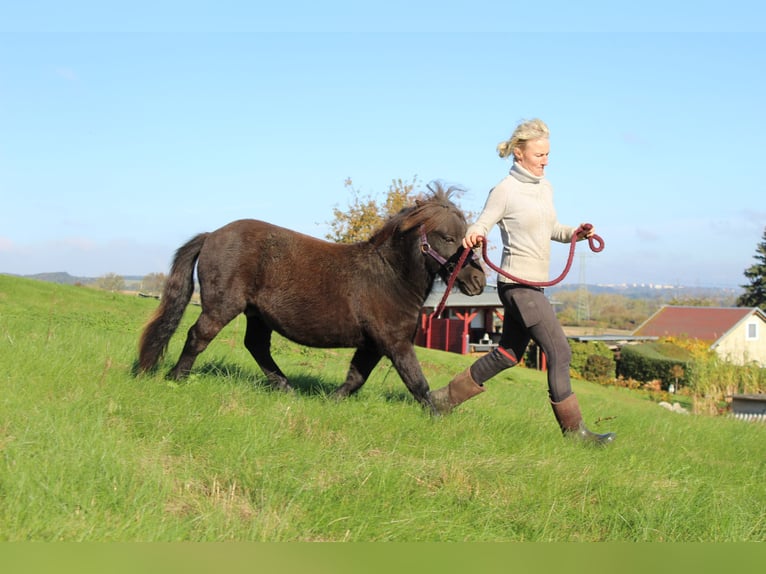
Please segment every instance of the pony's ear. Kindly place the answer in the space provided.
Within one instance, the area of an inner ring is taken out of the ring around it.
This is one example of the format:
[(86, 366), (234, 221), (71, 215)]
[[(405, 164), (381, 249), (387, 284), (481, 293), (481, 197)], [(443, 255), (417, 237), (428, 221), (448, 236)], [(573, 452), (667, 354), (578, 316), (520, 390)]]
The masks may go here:
[(417, 207), (422, 207), (426, 203), (423, 199), (417, 198), (416, 197), (415, 203)]

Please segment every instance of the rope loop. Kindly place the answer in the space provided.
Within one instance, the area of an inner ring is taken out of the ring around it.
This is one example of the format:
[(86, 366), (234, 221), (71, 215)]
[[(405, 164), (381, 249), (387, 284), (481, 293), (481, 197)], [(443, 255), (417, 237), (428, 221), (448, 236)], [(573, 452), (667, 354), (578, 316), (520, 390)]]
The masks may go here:
[[(556, 278), (550, 281), (539, 282), (529, 281), (512, 275), (492, 263), (488, 257), (486, 237), (480, 236), (478, 241), (482, 246), (482, 257), (489, 268), (518, 284), (536, 287), (547, 287), (555, 285), (563, 280), (570, 271), (573, 261), (578, 235), (583, 232), (590, 232), (593, 227), (591, 223), (584, 223), (577, 228), (573, 234), (570, 243), (568, 258), (563, 272)], [(453, 287), (457, 275), (463, 267), (468, 256), (472, 254), (472, 249), (465, 249), (451, 273), (443, 297), (431, 317), (439, 318), (446, 304), (447, 299)], [(603, 251), (605, 245), (603, 239), (595, 233), (587, 237), (589, 248), (596, 253)], [(423, 238), (421, 248), (424, 254), (433, 255), (437, 260), (442, 259), (441, 263), (445, 266), (446, 260), (440, 256), (436, 257), (427, 242), (424, 231), (421, 231)]]
[[(536, 287), (547, 287), (555, 285), (562, 281), (570, 271), (572, 264), (575, 251), (575, 247), (578, 240), (578, 235), (582, 232), (589, 232), (593, 227), (591, 223), (586, 223), (579, 226), (573, 234), (571, 239), (568, 257), (565, 268), (561, 274), (553, 280), (540, 282), (530, 281), (514, 276), (495, 265), (490, 261), (487, 252), (487, 242), (485, 237), (479, 237), (482, 244), (482, 255), (484, 260), (490, 268), (499, 274), (519, 284)], [(589, 247), (592, 251), (597, 253), (603, 251), (605, 245), (603, 239), (595, 233), (587, 238)]]

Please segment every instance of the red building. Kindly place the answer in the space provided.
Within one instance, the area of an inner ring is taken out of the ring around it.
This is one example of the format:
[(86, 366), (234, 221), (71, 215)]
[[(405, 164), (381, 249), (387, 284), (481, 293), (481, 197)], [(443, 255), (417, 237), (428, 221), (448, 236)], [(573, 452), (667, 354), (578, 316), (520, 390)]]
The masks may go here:
[(503, 308), (494, 285), (487, 285), (481, 295), (473, 296), (464, 295), (456, 288), (450, 293), (440, 318), (434, 317), (433, 313), (443, 297), (445, 286), (443, 282), (437, 280), (421, 311), (420, 321), (415, 341), (418, 346), (464, 354), (474, 351), (488, 350), (495, 346), (500, 337)]

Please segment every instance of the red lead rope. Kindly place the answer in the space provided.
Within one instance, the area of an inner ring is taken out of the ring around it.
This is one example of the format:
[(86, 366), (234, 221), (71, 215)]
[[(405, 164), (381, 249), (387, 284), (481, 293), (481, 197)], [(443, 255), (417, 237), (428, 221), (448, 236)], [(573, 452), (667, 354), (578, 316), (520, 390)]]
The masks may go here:
[[(487, 243), (485, 238), (482, 238), (482, 254), (485, 261), (489, 267), (501, 275), (517, 283), (529, 286), (538, 287), (546, 287), (554, 285), (563, 280), (570, 270), (573, 260), (576, 244), (578, 240), (578, 234), (583, 231), (590, 231), (593, 226), (587, 222), (576, 229), (571, 240), (567, 262), (565, 268), (561, 274), (553, 280), (541, 282), (528, 281), (514, 276), (504, 271), (492, 263), (487, 256)], [(604, 241), (599, 235), (595, 234), (587, 238), (591, 251), (598, 253), (604, 249)]]
[(445, 307), (447, 299), (452, 289), (457, 276), (462, 269), (468, 257), (472, 255), (472, 249), (464, 249), (453, 271), (450, 276), (443, 296), (433, 315), (438, 318)]
[[(487, 265), (493, 270), (499, 274), (519, 284), (536, 287), (548, 287), (556, 284), (563, 280), (571, 269), (579, 233), (583, 231), (590, 231), (593, 227), (590, 223), (585, 223), (578, 227), (571, 238), (568, 257), (565, 268), (561, 274), (556, 278), (550, 281), (540, 282), (529, 281), (519, 278), (508, 273), (492, 263), (489, 259), (487, 252), (487, 242), (485, 237), (481, 237), (482, 249), (482, 256)], [(457, 275), (463, 267), (463, 263), (470, 250), (466, 249), (459, 262), (450, 277), (444, 294), (441, 301), (435, 311), (433, 315), (438, 318), (443, 310)], [(591, 251), (596, 253), (601, 252), (604, 248), (604, 241), (599, 235), (595, 234), (587, 238)]]

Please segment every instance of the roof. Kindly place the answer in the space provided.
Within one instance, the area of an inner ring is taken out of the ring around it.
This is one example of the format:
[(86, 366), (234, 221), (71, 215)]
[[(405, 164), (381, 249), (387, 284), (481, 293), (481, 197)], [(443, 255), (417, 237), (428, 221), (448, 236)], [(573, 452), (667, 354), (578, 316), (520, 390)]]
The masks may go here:
[(708, 342), (715, 343), (748, 317), (755, 314), (759, 316), (761, 320), (766, 321), (766, 315), (758, 308), (734, 307), (703, 307), (681, 306), (664, 306), (634, 331), (633, 336), (684, 336)]
[[(498, 295), (497, 285), (491, 284), (487, 284), (481, 294), (473, 296), (466, 295), (461, 292), (458, 287), (454, 286), (446, 301), (445, 308), (487, 308), (498, 309), (504, 307)], [(446, 289), (446, 285), (441, 279), (437, 277), (434, 283), (432, 290), (423, 304), (423, 308), (429, 309), (435, 309), (440, 303)], [(554, 307), (560, 303), (548, 297), (550, 302)]]
[(649, 341), (658, 339), (658, 336), (645, 336), (623, 335), (568, 335), (567, 338), (581, 342), (585, 342), (598, 341), (606, 343), (635, 342)]
[[(498, 295), (496, 285), (486, 285), (482, 293), (475, 296), (464, 295), (458, 288), (454, 287), (447, 299), (446, 308), (500, 308), (503, 306)], [(426, 299), (423, 305), (424, 308), (436, 308), (439, 304), (444, 294), (446, 286), (442, 281), (436, 281), (431, 292)]]

